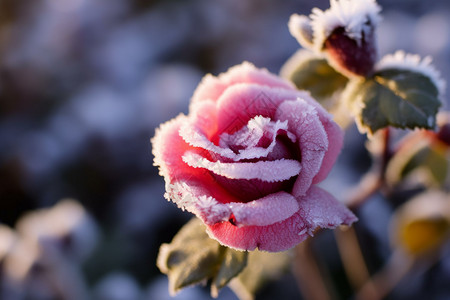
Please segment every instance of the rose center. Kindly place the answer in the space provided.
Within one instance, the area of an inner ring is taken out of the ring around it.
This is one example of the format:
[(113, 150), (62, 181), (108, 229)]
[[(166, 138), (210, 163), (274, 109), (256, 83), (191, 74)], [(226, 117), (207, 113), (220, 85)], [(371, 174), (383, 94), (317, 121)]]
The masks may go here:
[[(232, 179), (212, 173), (210, 174), (231, 194), (237, 198), (242, 202), (246, 202), (261, 198), (270, 194), (281, 191), (285, 191), (290, 192), (297, 176), (293, 176), (287, 180), (270, 182), (257, 179)], [(287, 136), (286, 134), (279, 134), (276, 138), (275, 143), (268, 155), (264, 157), (245, 159), (240, 160), (239, 162), (246, 163), (255, 163), (259, 161), (276, 161), (282, 159), (294, 159), (300, 161), (300, 156), (298, 148)], [(257, 144), (259, 146), (269, 147), (272, 141), (272, 138), (263, 137)], [(228, 145), (236, 154), (239, 150), (243, 149), (241, 145)], [(232, 162), (232, 159), (220, 158), (217, 159), (222, 162)], [(262, 172), (273, 172), (273, 170), (267, 169)]]

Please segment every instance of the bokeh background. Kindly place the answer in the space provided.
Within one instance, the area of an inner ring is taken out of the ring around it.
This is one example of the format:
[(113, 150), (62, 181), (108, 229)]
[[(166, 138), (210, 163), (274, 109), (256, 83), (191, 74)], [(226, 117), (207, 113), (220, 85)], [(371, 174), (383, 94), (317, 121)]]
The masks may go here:
[[(265, 0), (0, 0), (0, 223), (0, 299), (82, 299), (89, 295), (96, 299), (169, 299), (166, 277), (155, 266), (157, 252), (161, 242), (168, 242), (189, 217), (163, 198), (165, 184), (153, 165), (150, 141), (157, 126), (182, 112), (186, 113), (190, 97), (205, 72), (217, 74), (246, 59), (277, 74), (282, 65), (300, 46), (288, 33), (287, 22), (292, 13), (308, 14), (313, 7), (328, 8), (328, 1)], [(450, 78), (450, 2), (445, 0), (381, 0), (383, 20), (377, 32), (381, 55), (401, 49), (414, 53), (433, 56), (434, 63), (448, 83)], [(377, 194), (358, 210), (360, 221), (356, 226), (370, 270), (377, 270), (389, 256), (388, 222), (394, 208)], [(448, 250), (437, 265), (399, 284), (389, 299), (450, 299), (450, 255)], [(357, 182), (371, 164), (363, 144), (364, 139), (353, 127), (347, 133), (346, 148), (325, 186), (339, 198), (344, 197), (344, 190)], [(352, 293), (341, 266), (332, 233), (324, 233), (317, 239), (318, 251), (334, 277), (338, 298), (348, 299)], [(292, 275), (287, 274), (279, 280), (268, 284), (256, 299), (302, 299)], [(175, 299), (211, 299), (206, 289), (198, 287), (184, 290)], [(238, 299), (230, 290), (224, 289), (218, 299)], [(43, 258), (36, 254), (36, 246), (49, 257)], [(20, 245), (11, 252), (9, 246), (18, 240)]]

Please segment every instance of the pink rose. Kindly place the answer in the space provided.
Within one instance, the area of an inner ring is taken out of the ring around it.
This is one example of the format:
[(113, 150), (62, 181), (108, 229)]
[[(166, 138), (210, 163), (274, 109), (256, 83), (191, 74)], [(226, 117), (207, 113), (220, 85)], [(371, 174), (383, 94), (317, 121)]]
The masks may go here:
[(192, 97), (188, 116), (182, 114), (160, 126), (152, 140), (155, 162), (166, 182), (166, 198), (174, 202), (181, 208), (193, 213), (207, 225), (209, 235), (228, 247), (244, 250), (282, 251), (291, 248), (308, 237), (318, 228), (333, 228), (342, 224), (350, 224), (356, 220), (355, 216), (332, 196), (315, 185), (326, 177), (333, 165), (342, 147), (343, 133), (327, 112), (305, 92), (296, 90), (292, 84), (264, 70), (257, 69), (249, 63), (243, 63), (216, 77), (208, 75), (203, 79)]

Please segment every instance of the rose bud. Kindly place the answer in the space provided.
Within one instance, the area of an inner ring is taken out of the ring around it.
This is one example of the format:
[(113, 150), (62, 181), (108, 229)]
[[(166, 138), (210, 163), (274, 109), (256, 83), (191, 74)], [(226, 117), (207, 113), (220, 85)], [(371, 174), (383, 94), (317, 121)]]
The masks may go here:
[(252, 250), (257, 249), (274, 252), (287, 250), (304, 240), (319, 228), (334, 228), (342, 224), (350, 225), (357, 219), (348, 209), (316, 184), (324, 180), (335, 162), (343, 144), (343, 132), (328, 113), (306, 92), (297, 90), (293, 84), (248, 63), (243, 63), (216, 77), (208, 74), (196, 89), (192, 98), (188, 116), (181, 114), (176, 118), (161, 125), (152, 141), (154, 160), (166, 182), (166, 198), (174, 202), (181, 208), (192, 212), (206, 224), (209, 236), (226, 246), (241, 250)]
[[(295, 15), (291, 16), (289, 23), (289, 28), (291, 33), (299, 42), (303, 47), (308, 48), (318, 53), (325, 54), (330, 64), (338, 71), (347, 76), (368, 76), (373, 70), (374, 65), (377, 59), (377, 52), (375, 30), (380, 18), (378, 15), (381, 9), (374, 0), (330, 0), (331, 7), (324, 11), (314, 8), (309, 18), (303, 16)], [(308, 38), (308, 27), (312, 32), (312, 40)]]

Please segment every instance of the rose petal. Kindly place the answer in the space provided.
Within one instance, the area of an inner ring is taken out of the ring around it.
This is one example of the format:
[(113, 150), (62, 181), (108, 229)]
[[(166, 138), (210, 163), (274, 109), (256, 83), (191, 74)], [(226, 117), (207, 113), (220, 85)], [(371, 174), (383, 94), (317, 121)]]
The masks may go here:
[(324, 117), (324, 114), (319, 113), (319, 117), (324, 127), (328, 137), (328, 148), (323, 159), (321, 167), (319, 171), (313, 180), (313, 184), (318, 183), (325, 179), (331, 170), (335, 163), (341, 151), (343, 144), (344, 133), (340, 127), (328, 117)]
[[(293, 142), (297, 141), (295, 135), (288, 131), (287, 121), (283, 122), (279, 121), (272, 122), (269, 118), (265, 118), (261, 116), (257, 116), (249, 120), (249, 122), (242, 129), (232, 134), (225, 133), (221, 134), (219, 144), (223, 147), (241, 146), (245, 148), (239, 150), (240, 156), (245, 156), (242, 152), (253, 149), (259, 145), (259, 148), (264, 149), (273, 147), (276, 138), (279, 131), (285, 132), (287, 137)], [(254, 158), (263, 156), (267, 156), (267, 154), (264, 155), (256, 156), (251, 155), (245, 158)]]
[[(179, 133), (186, 143), (194, 147), (197, 147), (217, 154), (222, 157), (231, 159), (235, 161), (246, 159), (250, 159), (266, 157), (270, 154), (276, 145), (277, 141), (276, 142), (277, 134), (281, 131), (286, 131), (288, 130), (287, 122), (282, 122), (279, 121), (270, 123), (273, 125), (269, 128), (273, 131), (271, 132), (272, 139), (270, 145), (266, 147), (251, 147), (247, 149), (241, 149), (238, 153), (234, 153), (230, 148), (216, 145), (211, 141), (208, 138), (205, 132), (203, 131), (192, 122), (185, 122), (181, 127)], [(295, 142), (295, 135), (289, 132), (285, 135), (293, 142)], [(248, 121), (251, 127), (252, 120), (259, 117), (256, 117)], [(257, 134), (257, 137), (263, 136), (264, 132)], [(230, 136), (228, 134), (225, 139)]]
[(316, 101), (308, 94), (306, 93), (300, 97), (315, 107), (318, 114), (319, 118), (323, 125), (327, 134), (329, 143), (328, 149), (323, 159), (322, 165), (320, 170), (313, 180), (313, 184), (319, 183), (326, 178), (328, 174), (331, 170), (339, 155), (341, 151), (343, 143), (344, 133), (340, 127), (333, 120), (333, 116), (329, 113)]
[(203, 188), (199, 188), (187, 183), (177, 182), (167, 187), (167, 196), (181, 208), (193, 213), (203, 220), (203, 223), (211, 225), (222, 222), (228, 222), (232, 217), (234, 225), (241, 226), (264, 226), (273, 224), (283, 221), (290, 217), (298, 211), (299, 207), (298, 201), (291, 195), (285, 192), (280, 192), (268, 195), (260, 199), (251, 201), (246, 203), (235, 202), (227, 203), (220, 203), (213, 197), (209, 195), (209, 191)]
[(232, 179), (258, 179), (267, 182), (277, 182), (287, 180), (292, 177), (298, 175), (301, 169), (301, 165), (298, 161), (290, 159), (282, 159), (271, 161), (244, 162), (234, 163), (225, 163), (218, 161), (214, 162), (210, 161), (199, 155), (191, 152), (187, 152), (183, 157), (183, 161), (190, 166), (194, 168), (203, 168), (208, 170), (217, 175)]
[(248, 226), (240, 227), (232, 225), (230, 222), (222, 222), (212, 225), (208, 225), (208, 232), (211, 237), (217, 240), (222, 244), (240, 250), (246, 250), (251, 251), (257, 248), (264, 251), (275, 252), (287, 250), (291, 248), (307, 238), (317, 227), (334, 228), (342, 224), (349, 225), (357, 219), (348, 209), (328, 193), (317, 187), (312, 187), (305, 196), (298, 199), (300, 209), (292, 216), (284, 221), (275, 223), (267, 226)]
[(243, 62), (243, 63), (229, 69), (226, 73), (222, 73), (217, 77), (210, 75), (205, 76), (195, 91), (191, 101), (194, 103), (210, 99), (211, 100), (216, 101), (225, 90), (230, 86), (240, 83), (254, 83), (274, 87), (279, 87), (289, 89), (294, 89), (294, 87), (291, 83), (280, 78), (270, 73), (265, 69), (258, 69), (252, 64), (248, 62)]
[(278, 192), (256, 200), (245, 203), (233, 203), (227, 204), (230, 208), (235, 218), (234, 222), (236, 226), (265, 226), (280, 222), (290, 217), (299, 210), (299, 206), (297, 200), (291, 195), (285, 192)]
[(199, 103), (191, 103), (189, 110), (189, 116), (191, 116), (189, 122), (191, 124), (200, 130), (207, 138), (207, 139), (211, 139), (213, 135), (217, 132), (217, 119), (216, 104), (212, 101), (207, 100)]
[(304, 195), (311, 185), (313, 179), (317, 174), (321, 167), (323, 159), (328, 148), (328, 138), (324, 128), (320, 120), (315, 107), (309, 104), (304, 100), (299, 98), (297, 101), (288, 101), (281, 103), (277, 111), (275, 118), (279, 120), (288, 120), (289, 128), (299, 138), (298, 143), (301, 154), (301, 161), (302, 169), (294, 185), (293, 192), (294, 196)]
[(231, 134), (237, 131), (247, 124), (249, 120), (257, 116), (262, 116), (274, 120), (275, 113), (280, 103), (289, 100), (294, 100), (304, 94), (296, 90), (264, 86), (253, 84), (240, 83), (227, 88), (217, 101), (218, 127), (218, 132), (225, 132)]
[(186, 151), (198, 151), (199, 149), (194, 148), (185, 143), (178, 133), (180, 125), (187, 121), (187, 117), (183, 115), (179, 115), (178, 117), (161, 125), (156, 131), (155, 137), (151, 140), (152, 144), (152, 150), (155, 157), (154, 162), (156, 166), (159, 166), (160, 174), (163, 176), (166, 183), (166, 198), (173, 201), (181, 207), (183, 206), (176, 201), (177, 197), (168, 192), (168, 187), (177, 182), (181, 184), (189, 184), (193, 190), (197, 190), (196, 195), (208, 195), (214, 197), (223, 203), (239, 201), (229, 193), (221, 186), (217, 182), (207, 170), (192, 168), (182, 161), (182, 157)]
[(182, 182), (180, 181), (173, 184), (166, 185), (166, 192), (165, 197), (169, 200), (174, 202), (180, 208), (195, 214), (197, 216), (202, 219), (205, 224), (215, 224), (215, 223), (228, 220), (231, 214), (231, 208), (220, 203), (214, 197), (210, 196), (210, 192), (202, 185), (193, 185), (192, 182)]
[(179, 116), (163, 124), (157, 129), (154, 137), (151, 141), (152, 145), (152, 152), (154, 156), (154, 165), (159, 167), (159, 172), (162, 177), (163, 175), (167, 183), (175, 180), (178, 178), (183, 178), (201, 175), (204, 171), (190, 167), (182, 161), (182, 155), (189, 150), (193, 151), (195, 149), (183, 141), (178, 132), (181, 125), (187, 122), (188, 118), (184, 115), (180, 114)]
[(349, 225), (358, 220), (357, 218), (347, 207), (337, 200), (330, 194), (326, 191), (316, 186), (312, 186), (305, 197), (299, 197), (300, 214), (303, 219), (309, 226), (311, 235), (316, 228), (335, 228), (340, 225)]

